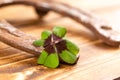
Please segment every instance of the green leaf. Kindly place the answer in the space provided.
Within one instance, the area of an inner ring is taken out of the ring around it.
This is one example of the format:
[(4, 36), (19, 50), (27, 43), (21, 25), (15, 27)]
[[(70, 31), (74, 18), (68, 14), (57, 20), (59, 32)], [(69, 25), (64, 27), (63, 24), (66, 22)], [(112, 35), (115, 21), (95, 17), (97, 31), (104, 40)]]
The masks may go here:
[(66, 45), (68, 50), (76, 55), (77, 53), (78, 55), (79, 49), (75, 44), (70, 41), (66, 40)]
[(46, 30), (42, 32), (41, 35), (41, 39), (46, 39), (51, 35), (51, 31)]
[(53, 53), (49, 55), (48, 55), (47, 59), (45, 61), (44, 66), (51, 68), (55, 68), (58, 67), (59, 63), (59, 59), (57, 53)]
[(53, 32), (56, 36), (60, 37), (64, 37), (66, 33), (66, 29), (65, 28), (60, 26), (56, 26), (55, 28), (54, 26)]
[(39, 57), (37, 61), (38, 64), (44, 64), (45, 61), (48, 55), (48, 53), (47, 52), (43, 50)]
[(35, 40), (33, 43), (34, 46), (39, 46), (37, 47), (42, 46), (44, 45), (44, 40)]
[(59, 54), (61, 59), (65, 62), (69, 64), (74, 64), (76, 62), (77, 58), (76, 56), (67, 50), (63, 50), (65, 51), (61, 51), (63, 52)]

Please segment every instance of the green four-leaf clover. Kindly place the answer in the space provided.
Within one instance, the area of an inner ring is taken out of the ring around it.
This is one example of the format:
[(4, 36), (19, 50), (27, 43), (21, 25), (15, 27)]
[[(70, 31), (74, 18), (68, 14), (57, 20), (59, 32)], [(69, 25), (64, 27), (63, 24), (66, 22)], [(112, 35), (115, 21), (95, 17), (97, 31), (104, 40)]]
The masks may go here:
[(38, 46), (36, 47), (43, 46), (44, 48), (44, 49), (41, 53), (37, 61), (38, 64), (41, 64), (47, 67), (51, 68), (55, 68), (59, 66), (59, 64), (61, 61), (66, 63), (69, 64), (74, 64), (77, 60), (77, 55), (79, 51), (79, 49), (75, 44), (70, 41), (66, 39), (64, 39), (64, 37), (67, 31), (66, 32), (66, 28), (59, 26), (55, 26), (57, 27), (54, 27), (52, 32), (47, 30), (43, 31), (41, 35), (41, 39), (37, 40), (36, 39), (33, 43), (33, 45)]

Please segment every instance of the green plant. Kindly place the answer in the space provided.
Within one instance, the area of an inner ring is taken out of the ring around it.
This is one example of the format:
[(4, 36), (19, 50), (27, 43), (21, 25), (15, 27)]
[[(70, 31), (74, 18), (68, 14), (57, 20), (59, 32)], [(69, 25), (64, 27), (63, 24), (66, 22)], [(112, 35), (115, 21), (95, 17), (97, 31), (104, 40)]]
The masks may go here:
[(37, 40), (36, 39), (33, 43), (33, 45), (38, 46), (36, 47), (43, 46), (44, 48), (44, 49), (41, 53), (38, 59), (37, 63), (40, 64), (41, 64), (47, 67), (51, 68), (55, 68), (59, 66), (59, 64), (61, 61), (66, 63), (69, 64), (74, 64), (77, 60), (77, 55), (79, 51), (79, 49), (75, 44), (70, 41), (66, 39), (64, 39), (64, 37), (67, 31), (66, 32), (66, 28), (59, 26), (55, 26), (57, 27), (54, 27), (52, 32), (47, 30), (43, 31), (41, 35), (41, 39)]

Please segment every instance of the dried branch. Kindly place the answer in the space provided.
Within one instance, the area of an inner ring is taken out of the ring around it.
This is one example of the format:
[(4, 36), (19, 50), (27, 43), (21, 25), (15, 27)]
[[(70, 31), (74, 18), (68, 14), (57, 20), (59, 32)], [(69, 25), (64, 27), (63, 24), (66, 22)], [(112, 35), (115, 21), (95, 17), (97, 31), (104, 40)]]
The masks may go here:
[(30, 53), (36, 55), (34, 56), (38, 56), (42, 50), (42, 47), (40, 47), (38, 48), (32, 45), (33, 42), (36, 38), (33, 37), (27, 34), (26, 34), (23, 32), (14, 27), (8, 23), (4, 20), (3, 19), (0, 23), (0, 41), (1, 41), (11, 46), (16, 48)]

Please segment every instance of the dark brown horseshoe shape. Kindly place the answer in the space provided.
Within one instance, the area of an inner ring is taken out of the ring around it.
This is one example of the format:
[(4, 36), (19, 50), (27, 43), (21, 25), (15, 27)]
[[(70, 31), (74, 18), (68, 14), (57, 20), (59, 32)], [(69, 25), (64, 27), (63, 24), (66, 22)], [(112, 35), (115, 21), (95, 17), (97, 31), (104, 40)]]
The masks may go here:
[[(89, 12), (85, 11), (84, 10), (75, 8), (65, 4), (52, 2), (38, 2), (22, 1), (13, 1), (6, 3), (2, 3), (1, 2), (0, 7), (8, 6), (9, 5), (20, 4), (32, 6), (36, 9), (37, 14), (39, 14), (39, 15), (43, 16), (49, 11), (53, 11), (65, 16), (67, 16), (71, 18), (81, 24), (82, 24), (89, 29), (100, 39), (105, 43), (111, 46), (119, 46), (120, 44), (120, 32), (113, 29), (115, 27), (112, 27), (109, 25), (105, 23), (95, 16)], [(5, 21), (1, 21), (0, 24), (0, 41), (5, 42), (3, 43), (9, 44), (9, 45), (22, 50), (30, 53), (35, 53), (40, 54), (38, 53), (42, 51), (40, 50), (43, 48), (39, 48), (39, 49), (33, 46), (32, 45), (32, 41), (35, 40), (33, 37), (27, 35), (19, 30), (15, 28), (11, 25)], [(2, 33), (6, 34), (8, 36), (4, 36)], [(16, 41), (17, 38), (17, 43)], [(26, 42), (28, 43), (25, 43)]]

